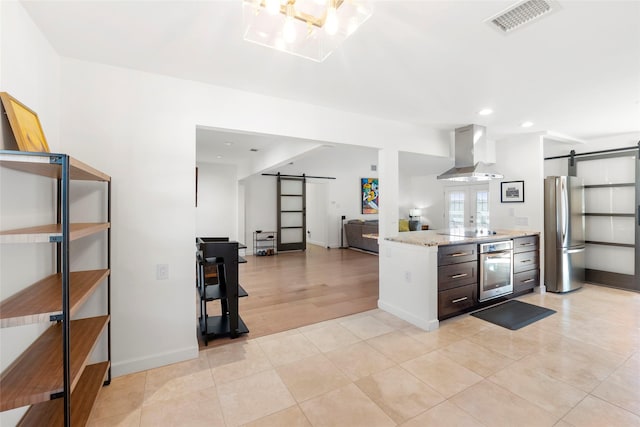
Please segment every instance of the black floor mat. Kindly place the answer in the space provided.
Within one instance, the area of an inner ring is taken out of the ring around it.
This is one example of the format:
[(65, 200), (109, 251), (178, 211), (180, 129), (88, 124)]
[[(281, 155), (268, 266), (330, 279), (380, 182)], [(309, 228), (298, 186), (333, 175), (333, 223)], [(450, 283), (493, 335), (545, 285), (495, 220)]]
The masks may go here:
[(511, 300), (504, 303), (475, 312), (471, 315), (511, 330), (517, 330), (534, 322), (556, 313), (556, 311), (515, 300)]

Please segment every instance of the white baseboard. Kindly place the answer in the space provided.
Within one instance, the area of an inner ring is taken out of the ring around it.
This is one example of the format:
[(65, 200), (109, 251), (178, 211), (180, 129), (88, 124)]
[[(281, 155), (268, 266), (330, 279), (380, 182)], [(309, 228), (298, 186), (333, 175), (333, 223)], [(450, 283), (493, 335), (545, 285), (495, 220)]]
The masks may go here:
[(439, 328), (439, 322), (437, 319), (429, 320), (423, 319), (415, 316), (399, 308), (389, 304), (385, 303), (384, 301), (378, 300), (378, 307), (383, 310), (422, 329), (427, 331), (431, 331), (435, 330)]
[(112, 377), (116, 377), (159, 367), (175, 363), (193, 359), (198, 357), (199, 350), (197, 345), (185, 348), (174, 351), (153, 355), (146, 357), (128, 360), (112, 364)]

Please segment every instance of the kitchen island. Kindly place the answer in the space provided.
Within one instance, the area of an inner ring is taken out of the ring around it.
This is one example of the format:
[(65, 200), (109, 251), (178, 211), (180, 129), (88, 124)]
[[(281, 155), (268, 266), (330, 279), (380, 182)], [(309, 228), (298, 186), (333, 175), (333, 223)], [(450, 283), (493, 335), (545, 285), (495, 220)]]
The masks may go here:
[[(498, 230), (488, 233), (469, 233), (469, 230), (428, 230), (424, 231), (406, 232), (379, 241), (379, 294), (378, 307), (425, 330), (436, 330), (439, 325), (438, 306), (439, 288), (438, 284), (439, 248), (461, 244), (472, 245), (486, 242), (510, 240), (520, 240), (525, 241), (528, 236), (538, 236), (540, 232), (521, 230)], [(469, 262), (474, 260), (464, 259)]]

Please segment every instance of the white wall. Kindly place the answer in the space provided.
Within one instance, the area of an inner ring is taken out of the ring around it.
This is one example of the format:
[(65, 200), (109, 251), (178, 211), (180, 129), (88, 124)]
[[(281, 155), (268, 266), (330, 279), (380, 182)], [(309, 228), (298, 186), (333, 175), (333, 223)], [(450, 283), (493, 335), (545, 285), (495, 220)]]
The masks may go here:
[(238, 184), (236, 167), (232, 165), (205, 163), (197, 163), (198, 171), (198, 204), (196, 210), (196, 236), (203, 237), (228, 237), (232, 240), (238, 240)]
[(328, 218), (328, 182), (307, 182), (306, 187), (306, 223), (307, 243), (313, 244), (325, 247), (328, 247), (328, 224), (331, 219)]
[[(0, 91), (7, 92), (36, 112), (39, 118), (51, 151), (56, 152), (59, 148), (60, 59), (35, 26), (19, 3), (11, 1), (0, 1)], [(0, 172), (0, 229), (4, 230), (54, 222), (55, 216), (53, 194), (54, 184), (48, 179), (2, 168)], [(55, 271), (53, 246), (46, 244), (13, 244), (0, 246), (0, 299), (4, 299), (30, 284)], [(0, 370), (4, 370), (48, 325), (35, 325), (0, 329), (0, 346), (2, 353), (0, 360)], [(18, 149), (5, 114), (0, 116), (0, 149)], [(0, 425), (14, 425), (22, 416), (26, 407), (0, 413)]]
[(401, 196), (399, 205), (400, 217), (407, 219), (409, 218), (409, 209), (414, 208), (421, 208), (421, 224), (428, 225), (430, 229), (440, 229), (444, 227), (444, 219), (443, 215), (445, 207), (444, 202), (444, 189), (447, 181), (436, 180), (437, 175), (413, 176), (404, 175), (400, 170), (400, 194)]
[[(538, 135), (530, 134), (502, 140), (496, 142), (496, 159), (495, 170), (504, 175), (503, 179), (490, 181), (490, 207), (491, 217), (490, 222), (492, 228), (505, 229), (532, 230), (542, 232), (544, 226), (543, 219), (543, 149), (542, 138)], [(524, 181), (524, 203), (501, 203), (501, 182), (508, 181)]]

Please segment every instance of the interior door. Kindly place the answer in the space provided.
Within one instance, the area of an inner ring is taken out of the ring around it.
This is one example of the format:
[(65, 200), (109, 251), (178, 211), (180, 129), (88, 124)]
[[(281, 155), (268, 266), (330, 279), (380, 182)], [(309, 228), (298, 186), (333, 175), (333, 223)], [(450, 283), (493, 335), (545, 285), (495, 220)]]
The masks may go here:
[(298, 250), (306, 250), (306, 177), (283, 177), (278, 174), (277, 189), (277, 225), (278, 229), (277, 238), (277, 251)]

